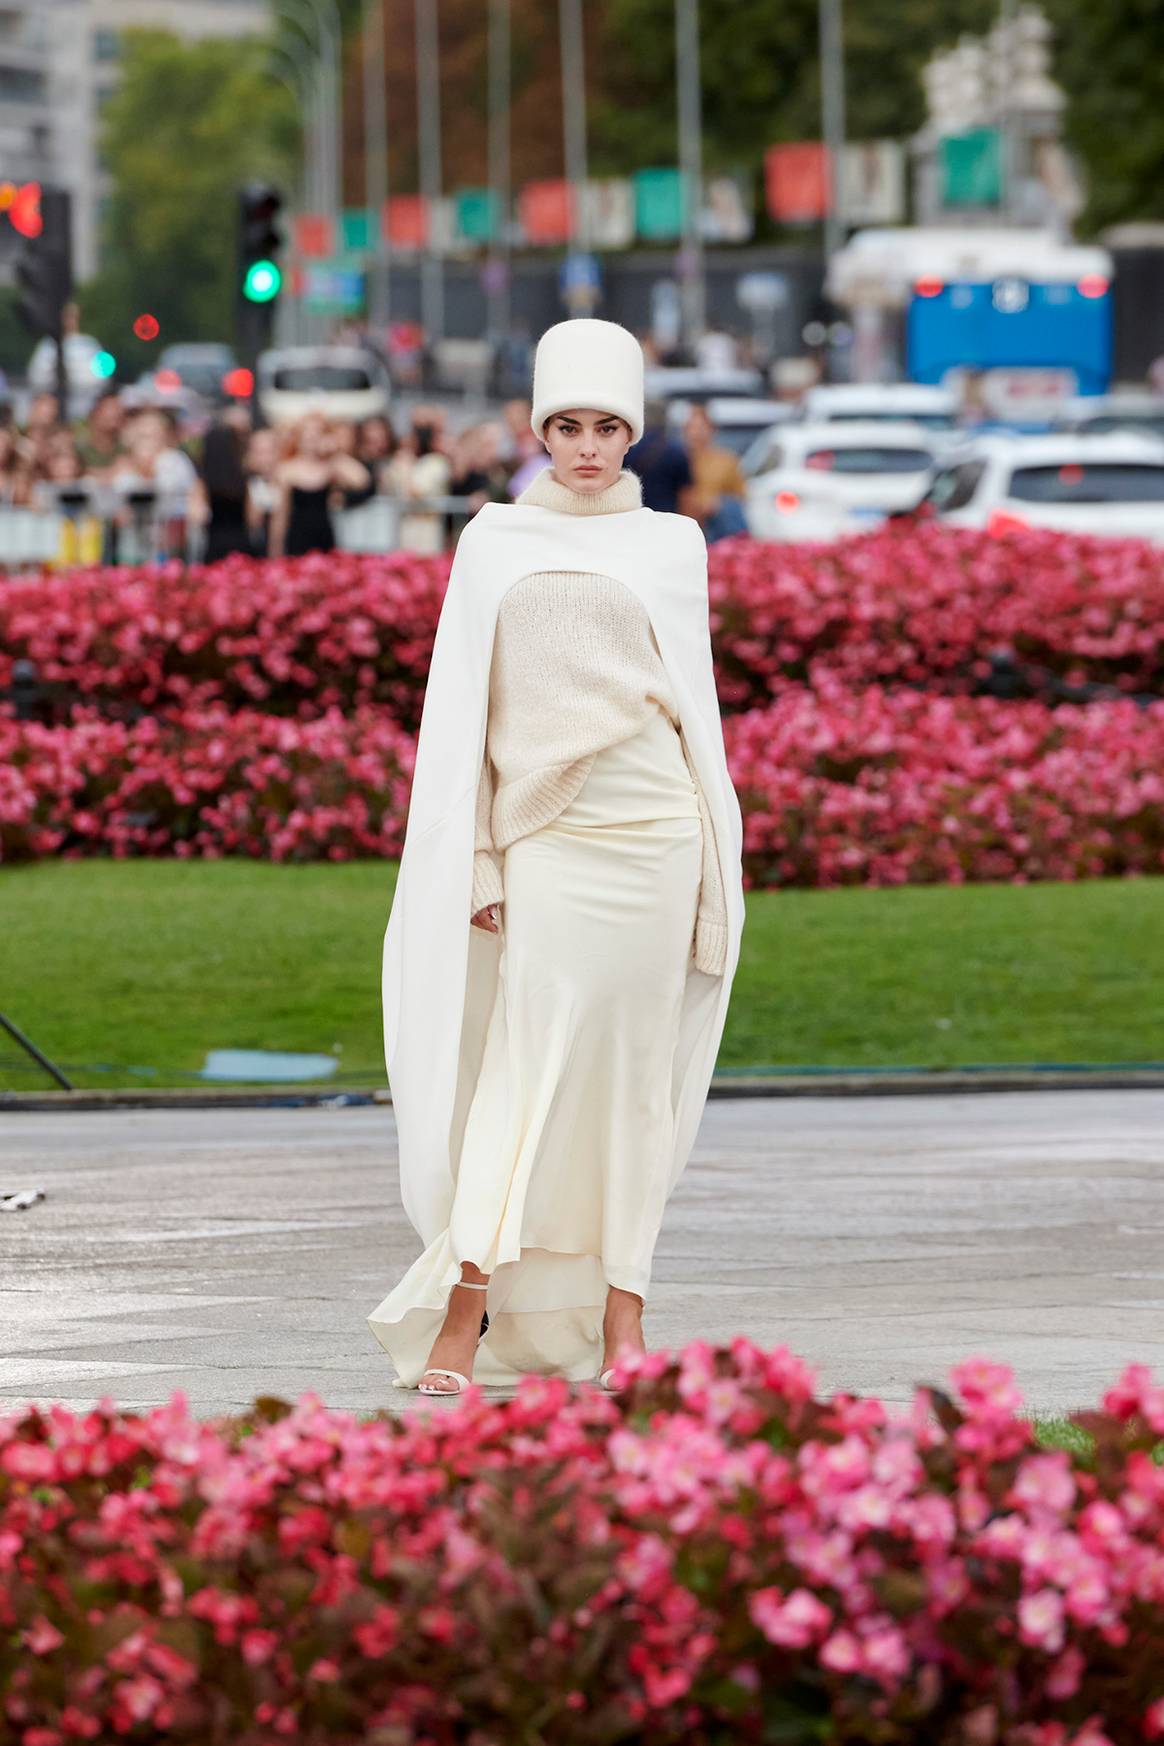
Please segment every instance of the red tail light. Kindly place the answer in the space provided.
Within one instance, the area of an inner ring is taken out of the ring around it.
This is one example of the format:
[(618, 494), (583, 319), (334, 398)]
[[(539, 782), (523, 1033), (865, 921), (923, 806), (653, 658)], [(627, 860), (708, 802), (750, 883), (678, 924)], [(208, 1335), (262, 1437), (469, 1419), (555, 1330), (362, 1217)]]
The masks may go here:
[(1094, 299), (1101, 298), (1107, 294), (1109, 287), (1109, 280), (1100, 274), (1089, 274), (1082, 277), (1077, 283), (1076, 289), (1082, 297)]
[(223, 391), (229, 396), (236, 398), (249, 398), (254, 390), (254, 374), (246, 367), (236, 367), (225, 374), (222, 383)]
[(987, 533), (996, 536), (1010, 532), (1028, 529), (1031, 525), (1026, 519), (1009, 511), (996, 510), (991, 513), (986, 526)]
[(775, 503), (778, 510), (782, 512), (795, 512), (800, 506), (800, 499), (795, 492), (788, 490), (781, 490), (776, 494)]
[(924, 277), (916, 281), (914, 289), (917, 296), (928, 298), (936, 297), (942, 294), (945, 284), (940, 278), (932, 277)]

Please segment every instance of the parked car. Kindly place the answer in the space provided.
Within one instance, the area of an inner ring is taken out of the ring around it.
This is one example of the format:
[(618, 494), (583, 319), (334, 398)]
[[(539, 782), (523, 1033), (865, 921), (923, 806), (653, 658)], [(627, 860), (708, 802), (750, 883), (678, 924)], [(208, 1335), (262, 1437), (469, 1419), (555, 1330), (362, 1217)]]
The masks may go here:
[(1000, 532), (1026, 525), (1083, 533), (1141, 537), (1164, 544), (1164, 440), (1122, 431), (1094, 436), (1072, 433), (1033, 437), (989, 436), (976, 439), (962, 453), (946, 456), (925, 490), (923, 501), (931, 513), (950, 525)]
[(228, 399), (223, 380), (238, 364), (230, 345), (210, 342), (189, 342), (168, 345), (159, 354), (156, 373), (163, 378), (161, 386), (165, 387), (167, 377), (177, 376), (182, 387), (191, 389), (211, 405), (221, 405)]
[[(797, 413), (791, 403), (760, 398), (716, 397), (703, 403), (716, 431), (716, 442), (740, 456), (751, 447), (757, 437), (794, 418)], [(668, 423), (675, 431), (680, 431), (694, 402), (687, 399), (676, 399), (668, 403)]]
[(916, 506), (925, 489), (937, 455), (933, 434), (917, 424), (844, 421), (833, 423), (790, 423), (767, 434), (745, 458), (745, 471), (751, 469), (745, 506), (749, 529), (755, 537), (774, 540), (830, 540), (877, 525), (892, 513)]
[(719, 397), (753, 397), (765, 394), (766, 386), (761, 370), (745, 367), (711, 370), (696, 367), (651, 365), (644, 372), (645, 399), (669, 401), (676, 398), (703, 403)]
[(1125, 390), (1102, 395), (1079, 398), (1068, 403), (1059, 422), (1064, 429), (1095, 435), (1116, 431), (1129, 431), (1164, 438), (1164, 397), (1146, 390)]
[(260, 355), (257, 367), (257, 396), (263, 417), (271, 424), (289, 423), (313, 411), (343, 421), (355, 422), (387, 412), (389, 397), (387, 380), (381, 365), (371, 353), (355, 346), (317, 346), (270, 350)]
[(949, 389), (913, 383), (854, 383), (821, 385), (807, 389), (799, 404), (802, 416), (811, 423), (857, 420), (866, 423), (873, 421), (908, 422), (938, 431), (956, 430), (960, 407), (957, 395)]

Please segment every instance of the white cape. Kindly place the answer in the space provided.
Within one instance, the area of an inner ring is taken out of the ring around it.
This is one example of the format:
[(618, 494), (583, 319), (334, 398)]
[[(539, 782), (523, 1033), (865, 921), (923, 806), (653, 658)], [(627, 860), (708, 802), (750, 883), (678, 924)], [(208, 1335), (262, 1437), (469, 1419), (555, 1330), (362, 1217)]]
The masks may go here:
[[(499, 604), (510, 587), (530, 573), (553, 570), (590, 571), (616, 577), (638, 597), (647, 611), (712, 823), (725, 889), (728, 941), (724, 975), (706, 975), (690, 959), (672, 1078), (674, 1147), (668, 1194), (678, 1181), (693, 1146), (725, 1022), (743, 927), (742, 819), (726, 761), (709, 636), (706, 543), (695, 520), (645, 509), (573, 516), (538, 505), (490, 505), (479, 511), (460, 536), (437, 629), (424, 700), (404, 846), (384, 942), (382, 990), (386, 1061), (398, 1134), (402, 1201), (408, 1218), (428, 1249), (449, 1227), (462, 1139), (499, 979), (500, 937), (470, 925), (476, 797), (485, 744), (492, 654)], [(440, 1268), (428, 1280), (427, 1307), (442, 1310), (460, 1261), (440, 1251)], [(390, 1328), (411, 1306), (393, 1294), (368, 1320), (394, 1357)]]

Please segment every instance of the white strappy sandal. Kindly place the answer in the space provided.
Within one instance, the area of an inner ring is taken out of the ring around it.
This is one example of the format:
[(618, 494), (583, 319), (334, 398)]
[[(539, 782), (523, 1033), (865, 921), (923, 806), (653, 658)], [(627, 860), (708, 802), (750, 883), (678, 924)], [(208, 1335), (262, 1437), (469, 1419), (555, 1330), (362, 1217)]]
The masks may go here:
[[(424, 1372), (417, 1391), (429, 1396), (453, 1398), (471, 1386), (471, 1379), (461, 1373), (454, 1370), (429, 1366)], [(459, 1385), (454, 1389), (426, 1387), (423, 1379), (427, 1376), (442, 1376), (455, 1381)], [(488, 1283), (459, 1280), (455, 1284), (471, 1289), (488, 1291), (489, 1287)], [(484, 1311), (478, 1340), (484, 1337), (489, 1325), (488, 1311)]]

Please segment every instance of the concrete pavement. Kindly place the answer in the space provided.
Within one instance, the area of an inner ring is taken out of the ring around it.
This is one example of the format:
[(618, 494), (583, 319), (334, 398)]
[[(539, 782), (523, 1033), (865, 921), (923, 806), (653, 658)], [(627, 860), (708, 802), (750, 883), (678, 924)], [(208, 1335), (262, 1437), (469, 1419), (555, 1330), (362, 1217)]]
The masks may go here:
[[(1014, 1365), (1032, 1408), (1056, 1413), (1094, 1402), (1125, 1362), (1138, 1358), (1164, 1374), (1164, 1092), (1140, 1090), (878, 1098), (718, 1099), (708, 1104), (695, 1154), (667, 1210), (646, 1317), (648, 1342), (660, 1347), (743, 1332), (765, 1344), (786, 1342), (820, 1368), (822, 1384), (907, 1400), (915, 1381), (940, 1381), (957, 1358), (983, 1353)], [(242, 1409), (259, 1392), (292, 1397), (311, 1387), (330, 1404), (361, 1410), (443, 1405), (391, 1387), (391, 1368), (363, 1320), (418, 1252), (397, 1195), (392, 1111), (390, 1107), (9, 1113), (0, 1118), (0, 1192), (43, 1184), (49, 1198), (26, 1212), (0, 1215), (0, 1301), (4, 1330), (0, 1399), (6, 1406), (34, 1399), (88, 1405), (107, 1392), (130, 1408), (154, 1403), (181, 1387), (199, 1415)]]

